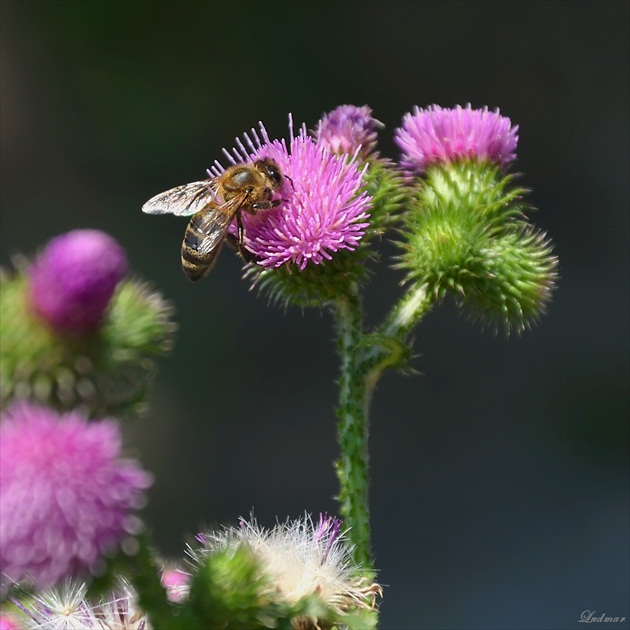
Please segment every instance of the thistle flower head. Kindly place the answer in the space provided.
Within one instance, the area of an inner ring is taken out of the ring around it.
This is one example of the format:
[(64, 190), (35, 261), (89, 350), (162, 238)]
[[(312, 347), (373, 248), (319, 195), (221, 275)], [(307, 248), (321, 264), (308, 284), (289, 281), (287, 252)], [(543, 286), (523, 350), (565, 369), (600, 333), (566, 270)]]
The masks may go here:
[(80, 406), (92, 415), (126, 414), (131, 413), (135, 416), (146, 408), (146, 393), (156, 368), (154, 359), (170, 350), (175, 324), (171, 321), (173, 308), (164, 298), (145, 283), (128, 277), (118, 285), (99, 328), (92, 335), (76, 338), (58, 334), (33, 315), (29, 299), (31, 281), (24, 265), (19, 265), (15, 272), (0, 272), (0, 337), (3, 341), (0, 356), (0, 406), (4, 407), (16, 398), (34, 400), (59, 409), (73, 409)]
[[(247, 547), (258, 561), (263, 574), (268, 580), (267, 588), (285, 603), (293, 605), (305, 598), (317, 596), (327, 608), (339, 616), (352, 611), (374, 610), (376, 597), (381, 594), (380, 586), (357, 576), (356, 567), (351, 560), (351, 550), (341, 532), (341, 524), (339, 519), (321, 516), (316, 526), (308, 516), (303, 519), (279, 524), (270, 530), (265, 530), (253, 519), (249, 521), (242, 520), (239, 527), (229, 528), (219, 532), (211, 532), (204, 535), (201, 551), (190, 551), (194, 560), (201, 564), (205, 558), (219, 552)], [(306, 625), (301, 627), (320, 627)]]
[(401, 166), (414, 173), (424, 172), (431, 163), (446, 163), (462, 160), (490, 161), (504, 167), (515, 159), (518, 126), (511, 127), (510, 119), (499, 115), (499, 111), (491, 112), (485, 107), (481, 109), (472, 109), (470, 105), (464, 108), (458, 106), (453, 109), (448, 109), (433, 105), (426, 109), (414, 108), (413, 112), (404, 115), (402, 127), (395, 130), (395, 141), (402, 151)]
[(361, 107), (350, 105), (342, 105), (323, 115), (316, 130), (317, 144), (329, 148), (333, 153), (352, 155), (358, 151), (362, 158), (366, 158), (374, 151), (377, 141), (377, 128), (384, 126), (381, 122), (373, 118), (371, 108), (366, 105)]
[(138, 533), (139, 521), (131, 512), (143, 503), (143, 492), (150, 484), (150, 477), (136, 462), (120, 459), (121, 437), (117, 423), (109, 420), (88, 423), (81, 415), (74, 413), (59, 415), (49, 409), (24, 402), (17, 403), (4, 414), (0, 428), (0, 502), (2, 506), (2, 519), (0, 523), (0, 563), (3, 568), (2, 581), (19, 582), (27, 579), (39, 587), (45, 587), (85, 570), (97, 570), (104, 553)]
[(116, 288), (127, 271), (127, 260), (124, 250), (110, 235), (97, 230), (74, 230), (53, 239), (30, 267), (30, 303), (34, 312), (56, 332), (78, 336), (88, 333), (99, 326)]
[(45, 589), (23, 601), (15, 600), (14, 603), (22, 612), (20, 627), (29, 630), (150, 630), (150, 626), (143, 612), (138, 608), (137, 595), (127, 580), (119, 577), (115, 590), (97, 600), (87, 599), (87, 585), (83, 582), (68, 579), (58, 586)]
[[(232, 163), (250, 162), (267, 158), (276, 162), (285, 178), (279, 197), (282, 202), (275, 208), (259, 211), (255, 216), (244, 212), (242, 218), (245, 229), (245, 246), (257, 259), (258, 264), (264, 268), (274, 268), (291, 264), (303, 270), (310, 264), (319, 265), (341, 250), (355, 250), (369, 225), (370, 196), (363, 190), (363, 172), (354, 161), (334, 155), (328, 148), (309, 137), (304, 124), (296, 137), (291, 127), (291, 139), (288, 146), (285, 140), (271, 140), (264, 126), (260, 122), (260, 136), (252, 128), (252, 137), (244, 134), (245, 144), (237, 139), (237, 148), (225, 153)], [(222, 165), (216, 162), (208, 173), (217, 176), (223, 172)]]

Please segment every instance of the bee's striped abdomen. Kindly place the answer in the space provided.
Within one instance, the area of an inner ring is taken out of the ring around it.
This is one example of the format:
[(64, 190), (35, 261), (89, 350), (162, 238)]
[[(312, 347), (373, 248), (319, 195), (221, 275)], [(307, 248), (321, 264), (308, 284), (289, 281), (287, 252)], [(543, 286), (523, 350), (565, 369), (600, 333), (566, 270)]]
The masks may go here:
[(210, 270), (218, 254), (226, 233), (224, 228), (216, 223), (216, 216), (211, 209), (204, 209), (193, 215), (186, 229), (181, 252), (182, 269), (191, 281), (197, 281), (206, 275)]

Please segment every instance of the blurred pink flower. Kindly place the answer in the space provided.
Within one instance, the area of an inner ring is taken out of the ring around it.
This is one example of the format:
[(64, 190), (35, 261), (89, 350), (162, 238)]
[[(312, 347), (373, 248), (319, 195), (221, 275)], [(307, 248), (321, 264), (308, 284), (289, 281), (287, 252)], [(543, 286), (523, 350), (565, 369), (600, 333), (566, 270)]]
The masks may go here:
[(98, 327), (119, 282), (127, 272), (127, 261), (125, 252), (115, 239), (100, 230), (74, 230), (52, 239), (30, 268), (30, 302), (34, 311), (55, 331), (78, 336), (89, 332)]
[(11, 616), (4, 613), (0, 613), (0, 630), (19, 630), (20, 626), (17, 620)]
[(404, 115), (402, 127), (395, 129), (395, 141), (402, 150), (401, 167), (414, 172), (424, 172), (429, 164), (438, 162), (443, 163), (464, 159), (474, 159), (494, 162), (505, 167), (515, 159), (515, 151), (518, 139), (518, 126), (512, 127), (510, 119), (499, 115), (499, 111), (491, 112), (486, 108), (473, 110), (470, 105), (464, 108), (458, 106), (453, 109), (445, 109), (434, 104), (426, 109), (414, 108), (413, 112)]
[(3, 581), (31, 580), (39, 587), (48, 586), (79, 572), (96, 568), (102, 555), (138, 531), (140, 522), (131, 512), (143, 504), (143, 492), (151, 483), (151, 477), (134, 461), (120, 459), (121, 437), (118, 424), (111, 420), (89, 422), (78, 413), (58, 414), (52, 410), (21, 401), (4, 414), (0, 428), (0, 559)]
[(168, 599), (173, 602), (182, 602), (187, 598), (190, 586), (191, 575), (176, 567), (166, 567), (162, 570), (161, 577), (161, 582), (166, 591)]
[[(293, 263), (303, 270), (309, 262), (319, 264), (332, 258), (333, 254), (342, 249), (354, 250), (368, 227), (371, 198), (362, 188), (364, 169), (360, 169), (356, 160), (334, 155), (328, 148), (318, 143), (308, 135), (304, 125), (295, 137), (291, 127), (291, 138), (288, 149), (284, 139), (271, 141), (264, 126), (260, 123), (261, 140), (256, 131), (252, 129), (253, 141), (246, 133), (244, 137), (247, 147), (239, 140), (232, 154), (224, 151), (232, 163), (252, 162), (260, 159), (269, 158), (275, 161), (284, 176), (284, 182), (278, 197), (283, 200), (279, 207), (259, 211), (255, 216), (244, 212), (242, 218), (246, 233), (245, 246), (259, 259), (257, 263), (267, 268)], [(224, 168), (216, 161), (209, 173), (218, 176)]]

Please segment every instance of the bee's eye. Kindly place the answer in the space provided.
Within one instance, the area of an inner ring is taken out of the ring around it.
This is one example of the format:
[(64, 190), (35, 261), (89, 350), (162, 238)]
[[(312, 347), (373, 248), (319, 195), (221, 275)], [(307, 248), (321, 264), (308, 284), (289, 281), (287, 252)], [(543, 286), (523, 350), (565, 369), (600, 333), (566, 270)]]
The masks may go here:
[(281, 184), (282, 178), (282, 176), (280, 172), (274, 167), (270, 166), (269, 169), (269, 176), (273, 179), (276, 184)]
[(264, 171), (267, 176), (275, 183), (278, 188), (282, 184), (282, 175), (277, 166), (270, 160), (261, 160), (255, 164), (261, 172)]

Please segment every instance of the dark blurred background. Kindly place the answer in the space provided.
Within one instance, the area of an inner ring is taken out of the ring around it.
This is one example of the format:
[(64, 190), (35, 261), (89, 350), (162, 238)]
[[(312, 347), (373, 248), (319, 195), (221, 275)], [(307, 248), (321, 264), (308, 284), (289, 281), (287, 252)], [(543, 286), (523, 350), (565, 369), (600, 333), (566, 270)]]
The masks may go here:
[[(226, 248), (211, 276), (197, 286), (187, 282), (178, 264), (185, 219), (142, 215), (141, 204), (159, 191), (204, 177), (206, 169), (236, 137), (263, 119), (272, 136), (287, 135), (287, 113), (313, 127), (322, 113), (342, 103), (369, 104), (386, 128), (381, 134), (381, 153), (397, 158), (390, 133), (413, 106), (466, 104), (497, 108), (521, 127), (517, 167), (536, 207), (535, 221), (555, 239), (562, 277), (547, 316), (533, 331), (512, 339), (479, 330), (448, 302), (433, 310), (417, 330), (415, 366), (422, 376), (385, 375), (374, 398), (371, 440), (373, 547), (385, 592), (382, 629), (437, 629), (578, 628), (582, 610), (629, 617), (628, 585), (628, 228), (629, 2), (20, 2), (2, 1), (2, 264), (17, 252), (32, 253), (52, 236), (80, 226), (110, 231), (127, 249), (134, 269), (176, 304), (179, 329), (174, 353), (162, 362), (153, 397), (153, 413), (130, 430), (130, 442), (157, 477), (146, 513), (157, 546), (166, 556), (180, 556), (185, 539), (205, 525), (232, 524), (253, 510), (262, 524), (322, 511), (335, 512), (335, 418), (337, 363), (330, 315), (271, 307), (241, 280), (239, 259)], [(398, 275), (383, 264), (366, 297), (370, 323), (378, 323), (399, 294)]]

